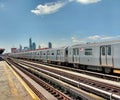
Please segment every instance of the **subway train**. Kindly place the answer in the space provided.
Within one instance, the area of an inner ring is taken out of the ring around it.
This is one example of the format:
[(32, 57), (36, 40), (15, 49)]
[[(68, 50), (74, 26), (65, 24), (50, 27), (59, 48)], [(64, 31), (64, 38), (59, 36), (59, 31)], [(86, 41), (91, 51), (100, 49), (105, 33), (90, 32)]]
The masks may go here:
[(100, 42), (96, 43), (92, 43), (80, 44), (69, 46), (58, 48), (50, 48), (42, 49), (31, 51), (21, 52), (15, 53), (11, 53), (8, 55), (15, 58), (24, 59), (35, 60), (46, 63), (49, 63), (62, 65), (66, 65), (70, 67), (75, 67), (86, 70), (90, 70), (95, 71), (112, 74), (120, 74), (120, 40), (113, 40), (115, 41)]

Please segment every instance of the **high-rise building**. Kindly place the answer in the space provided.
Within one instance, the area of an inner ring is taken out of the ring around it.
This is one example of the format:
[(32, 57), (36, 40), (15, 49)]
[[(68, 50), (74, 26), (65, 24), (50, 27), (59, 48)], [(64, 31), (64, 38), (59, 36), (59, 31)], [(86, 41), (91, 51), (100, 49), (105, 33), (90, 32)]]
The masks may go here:
[(32, 50), (35, 50), (36, 49), (36, 45), (34, 41), (32, 44)]
[(52, 48), (52, 43), (50, 41), (48, 44), (48, 48)]
[(23, 51), (22, 50), (22, 45), (20, 45), (19, 52)]
[(29, 38), (29, 50), (32, 50), (32, 40), (33, 39)]
[(39, 49), (42, 47), (39, 45), (38, 48)]

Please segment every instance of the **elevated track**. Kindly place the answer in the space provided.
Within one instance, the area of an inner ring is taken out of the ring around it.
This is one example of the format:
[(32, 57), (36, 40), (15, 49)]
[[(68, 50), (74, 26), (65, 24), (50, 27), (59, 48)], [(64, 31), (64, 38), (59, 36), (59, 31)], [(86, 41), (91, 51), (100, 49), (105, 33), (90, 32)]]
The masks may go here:
[(24, 65), (24, 69), (26, 69), (30, 71), (35, 74), (39, 75), (38, 72), (40, 72), (46, 74), (50, 76), (58, 79), (69, 84), (74, 86), (79, 89), (86, 90), (84, 91), (90, 92), (94, 94), (102, 97), (109, 100), (115, 99), (116, 100), (120, 100), (120, 85), (108, 84), (110, 83), (102, 82), (98, 81), (97, 77), (96, 80), (91, 79), (83, 77), (80, 75), (74, 73), (76, 72), (66, 71), (67, 70), (53, 68), (49, 66), (28, 62), (25, 61), (25, 62), (19, 60), (15, 60), (16, 63), (20, 66), (21, 66), (21, 69)]

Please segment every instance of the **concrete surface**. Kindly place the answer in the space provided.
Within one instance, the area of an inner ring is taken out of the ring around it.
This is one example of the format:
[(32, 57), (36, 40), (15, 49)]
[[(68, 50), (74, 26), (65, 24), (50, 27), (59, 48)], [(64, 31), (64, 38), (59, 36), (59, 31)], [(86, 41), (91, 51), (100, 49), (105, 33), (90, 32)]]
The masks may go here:
[(34, 100), (36, 99), (32, 97), (26, 89), (21, 83), (18, 79), (14, 74), (13, 72), (5, 61), (0, 61), (0, 100)]

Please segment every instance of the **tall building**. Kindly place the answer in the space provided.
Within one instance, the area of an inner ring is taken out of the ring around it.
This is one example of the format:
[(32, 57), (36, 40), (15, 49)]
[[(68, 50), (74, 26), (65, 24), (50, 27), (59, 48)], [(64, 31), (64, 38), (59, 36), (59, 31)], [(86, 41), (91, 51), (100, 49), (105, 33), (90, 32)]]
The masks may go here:
[(29, 50), (32, 50), (32, 40), (33, 39), (29, 38)]
[(42, 47), (39, 45), (38, 48), (39, 49)]
[(52, 48), (52, 43), (50, 41), (48, 44), (48, 48)]
[(32, 44), (32, 50), (35, 50), (36, 49), (36, 45), (34, 41)]
[(22, 45), (21, 44), (19, 50), (21, 53), (22, 49)]

